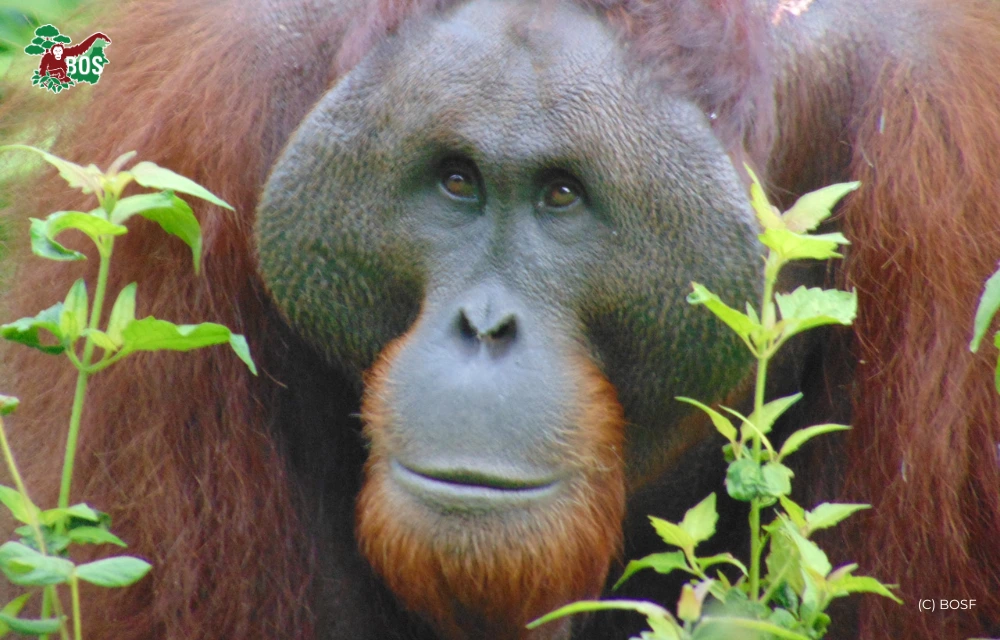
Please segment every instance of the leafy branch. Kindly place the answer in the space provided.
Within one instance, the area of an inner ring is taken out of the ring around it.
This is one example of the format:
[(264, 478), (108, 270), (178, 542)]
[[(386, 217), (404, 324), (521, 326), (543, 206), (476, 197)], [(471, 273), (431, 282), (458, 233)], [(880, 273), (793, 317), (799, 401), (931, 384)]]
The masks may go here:
[[(0, 545), (0, 570), (15, 585), (43, 588), (43, 601), (39, 620), (17, 617), (31, 595), (27, 592), (0, 609), (0, 636), (9, 631), (43, 637), (57, 632), (63, 640), (69, 640), (71, 619), (73, 640), (82, 640), (82, 617), (79, 590), (80, 581), (107, 588), (128, 586), (145, 576), (152, 566), (142, 559), (122, 555), (76, 565), (68, 556), (72, 544), (110, 544), (125, 548), (126, 544), (110, 531), (110, 516), (85, 504), (70, 505), (72, 482), (83, 410), (89, 378), (134, 353), (148, 351), (184, 351), (226, 343), (255, 375), (257, 373), (244, 337), (219, 324), (178, 325), (152, 317), (135, 318), (137, 283), (128, 284), (118, 292), (106, 326), (101, 326), (115, 240), (129, 231), (124, 224), (135, 215), (154, 221), (169, 234), (177, 236), (191, 248), (195, 273), (199, 272), (202, 243), (200, 226), (189, 205), (175, 194), (184, 193), (232, 210), (231, 206), (187, 178), (149, 162), (139, 162), (126, 171), (123, 167), (135, 157), (135, 151), (121, 155), (103, 172), (93, 165), (82, 167), (30, 146), (8, 145), (0, 150), (23, 150), (36, 153), (53, 166), (70, 186), (97, 197), (98, 207), (90, 211), (58, 211), (42, 219), (31, 219), (30, 234), (33, 254), (54, 261), (86, 260), (85, 254), (61, 245), (57, 238), (68, 229), (81, 232), (94, 244), (99, 258), (98, 274), (92, 300), (82, 278), (73, 284), (63, 300), (34, 315), (0, 326), (0, 336), (51, 355), (65, 355), (78, 372), (66, 442), (57, 507), (43, 511), (33, 502), (19, 472), (1, 419), (0, 448), (15, 488), (0, 485), (0, 500), (22, 526), (14, 531), (20, 538)], [(122, 197), (125, 188), (133, 182), (160, 192)], [(68, 585), (71, 599), (70, 614), (66, 614), (55, 585)], [(0, 395), (0, 416), (17, 408), (18, 399)]]

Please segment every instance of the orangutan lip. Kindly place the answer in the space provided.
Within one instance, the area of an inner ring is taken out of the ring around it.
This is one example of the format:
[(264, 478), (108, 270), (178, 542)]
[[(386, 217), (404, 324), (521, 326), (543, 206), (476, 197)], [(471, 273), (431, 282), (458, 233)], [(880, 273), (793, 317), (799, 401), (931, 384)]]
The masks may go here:
[(513, 478), (464, 469), (431, 470), (415, 469), (407, 466), (397, 460), (391, 462), (392, 473), (403, 486), (420, 496), (443, 498), (462, 503), (470, 503), (480, 500), (494, 501), (498, 499), (509, 499), (532, 500), (546, 496), (558, 486), (559, 479), (533, 479)]

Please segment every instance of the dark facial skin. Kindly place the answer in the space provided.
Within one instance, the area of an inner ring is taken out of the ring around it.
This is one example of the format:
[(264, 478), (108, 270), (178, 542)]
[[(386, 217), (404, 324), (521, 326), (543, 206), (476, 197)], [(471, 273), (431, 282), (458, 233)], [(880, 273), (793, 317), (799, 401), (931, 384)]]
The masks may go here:
[[(685, 303), (691, 280), (703, 283), (736, 307), (756, 297), (761, 252), (740, 177), (697, 106), (662, 94), (653, 82), (631, 66), (613, 34), (596, 18), (569, 4), (478, 0), (440, 16), (415, 22), (370, 54), (322, 98), (294, 136), (267, 183), (257, 221), (261, 274), (290, 323), (358, 383), (382, 353), (377, 389), (366, 388), (368, 407), (378, 404), (378, 425), (365, 427), (373, 445), (362, 503), (371, 509), (390, 508), (413, 545), (451, 539), (456, 554), (480, 557), (482, 546), (535, 548), (532, 525), (544, 521), (545, 532), (570, 523), (569, 502), (583, 500), (596, 481), (590, 461), (614, 466), (612, 493), (656, 473), (666, 452), (684, 445), (678, 424), (689, 414), (676, 395), (712, 400), (744, 379), (748, 364), (741, 345), (704, 310)], [(602, 440), (589, 436), (579, 408), (593, 401), (588, 369), (613, 384), (626, 422), (619, 437)], [(492, 613), (473, 614), (453, 628), (441, 619), (476, 606), (456, 596), (441, 606), (402, 593), (400, 597), (448, 636), (461, 637), (491, 624)], [(441, 589), (461, 590), (444, 575)], [(590, 597), (571, 588), (565, 597)]]

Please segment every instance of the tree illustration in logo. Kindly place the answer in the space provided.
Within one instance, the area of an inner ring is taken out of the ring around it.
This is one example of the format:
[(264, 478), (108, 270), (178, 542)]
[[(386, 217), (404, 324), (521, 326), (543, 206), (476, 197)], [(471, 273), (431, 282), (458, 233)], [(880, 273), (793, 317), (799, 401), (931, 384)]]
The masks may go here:
[(32, 77), (32, 84), (56, 93), (69, 88), (80, 82), (96, 84), (99, 79), (105, 65), (110, 62), (104, 52), (104, 48), (111, 43), (111, 39), (102, 33), (94, 33), (79, 44), (70, 46), (71, 39), (49, 23), (35, 29), (35, 38), (24, 50), (26, 54), (42, 56), (41, 62)]

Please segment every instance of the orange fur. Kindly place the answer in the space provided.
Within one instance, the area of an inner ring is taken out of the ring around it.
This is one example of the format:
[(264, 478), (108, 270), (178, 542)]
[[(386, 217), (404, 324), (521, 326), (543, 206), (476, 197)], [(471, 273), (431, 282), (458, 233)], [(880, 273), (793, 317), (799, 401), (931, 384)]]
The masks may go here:
[(363, 553), (406, 607), (429, 620), (451, 640), (480, 637), (540, 640), (558, 635), (562, 625), (547, 625), (529, 633), (523, 625), (563, 604), (600, 594), (612, 558), (619, 547), (625, 502), (623, 452), (624, 418), (613, 388), (588, 359), (582, 358), (577, 370), (577, 414), (573, 431), (555, 435), (572, 480), (555, 503), (526, 513), (516, 512), (485, 521), (475, 517), (444, 530), (433, 514), (414, 505), (412, 497), (404, 497), (388, 483), (388, 461), (394, 419), (387, 407), (393, 390), (385, 382), (393, 358), (406, 339), (406, 335), (389, 346), (368, 375), (362, 416), (371, 445), (366, 468), (366, 480), (357, 505), (358, 536)]
[[(1000, 537), (1000, 406), (990, 370), (995, 354), (975, 357), (968, 352), (971, 324), (982, 285), (1000, 257), (1000, 135), (1000, 12), (988, 3), (969, 3), (965, 17), (938, 25), (938, 45), (931, 65), (885, 69), (877, 81), (878, 95), (862, 121), (854, 163), (862, 188), (842, 213), (851, 242), (846, 280), (859, 291), (857, 390), (846, 476), (850, 497), (874, 504), (874, 509), (857, 523), (858, 560), (867, 572), (900, 584), (905, 607), (869, 597), (861, 614), (862, 638), (960, 638), (981, 634), (1000, 619), (1000, 565), (997, 554)], [(973, 598), (978, 601), (974, 610), (930, 615), (915, 612), (918, 599)]]
[[(182, 322), (217, 320), (247, 335), (264, 374), (255, 380), (232, 355), (221, 350), (135, 357), (93, 379), (73, 495), (112, 512), (116, 531), (156, 567), (142, 583), (128, 590), (85, 589), (88, 637), (125, 639), (313, 638), (320, 557), (300, 483), (292, 479), (275, 406), (299, 363), (286, 354), (288, 338), (253, 273), (252, 214), (269, 166), (312, 103), (380, 38), (412, 14), (445, 2), (374, 0), (333, 18), (307, 4), (277, 23), (259, 7), (239, 3), (148, 0), (121, 8), (127, 19), (97, 23), (115, 39), (106, 73), (89, 94), (92, 102), (19, 92), (0, 107), (3, 134), (31, 132), (44, 143), (54, 122), (65, 127), (54, 151), (73, 160), (104, 165), (128, 149), (201, 182), (235, 206), (236, 214), (197, 205), (205, 230), (204, 277), (192, 276), (188, 249), (141, 222), (118, 245), (112, 289), (139, 280), (139, 312)], [(854, 416), (847, 475), (849, 496), (876, 506), (858, 522), (850, 553), (868, 573), (901, 584), (906, 606), (871, 597), (862, 605), (860, 638), (938, 640), (983, 633), (1000, 618), (1000, 475), (997, 458), (1000, 406), (991, 383), (990, 356), (967, 354), (968, 329), (980, 287), (1000, 256), (997, 204), (1000, 200), (1000, 27), (995, 1), (962, 2), (955, 22), (938, 25), (933, 64), (886, 68), (862, 118), (848, 124), (859, 131), (853, 173), (865, 186), (845, 204), (842, 217), (851, 242), (845, 277), (860, 293)], [(461, 604), (440, 599), (441, 586), (420, 592), (395, 584), (410, 607), (438, 620), (480, 606), (485, 619), (453, 619), (450, 631), (491, 621), (507, 629), (557, 603), (594, 593), (618, 542), (622, 490), (613, 473), (593, 474), (576, 501), (560, 506), (571, 531), (558, 518), (501, 528), (486, 552), (453, 555), (421, 531), (424, 521), (399, 519), (385, 496), (376, 454), (361, 505), (363, 543), (376, 565), (389, 559), (417, 575), (468, 594)], [(741, 3), (687, 3), (679, 14), (668, 4), (590, 0), (637, 40), (638, 55), (649, 64), (682, 56), (687, 80), (715, 79), (703, 107), (719, 110), (719, 131), (728, 146), (743, 139), (763, 167), (771, 93), (765, 47)], [(73, 376), (64, 363), (17, 348), (3, 348), (4, 385), (24, 401), (10, 425), (19, 461), (37, 502), (53, 504)], [(586, 362), (579, 367), (582, 414), (571, 440), (609, 466), (621, 427), (613, 391)], [(81, 269), (22, 256), (24, 266), (3, 301), (5, 318), (34, 314), (60, 297)], [(26, 216), (92, 205), (47, 176), (16, 197), (11, 237), (26, 238)], [(917, 615), (917, 598), (977, 598), (969, 615)], [(381, 423), (377, 393), (370, 390), (365, 410), (376, 445)], [(796, 131), (796, 147), (778, 169), (811, 152), (808, 131)], [(723, 20), (716, 31), (739, 34), (740, 54), (720, 48), (713, 19)], [(663, 49), (678, 34), (691, 35), (702, 48)], [(458, 539), (463, 549), (488, 547), (474, 529)], [(96, 260), (81, 267), (93, 289)], [(257, 46), (290, 31), (300, 37)]]

